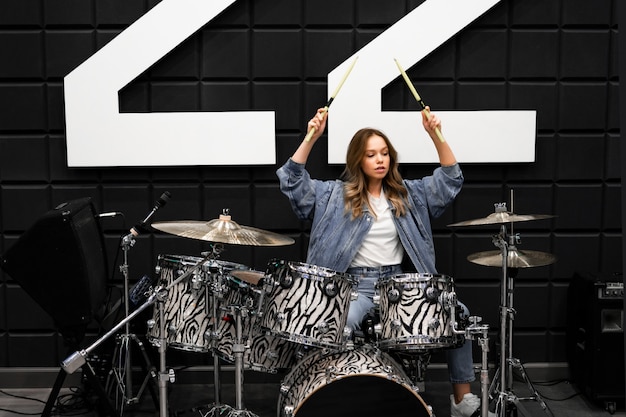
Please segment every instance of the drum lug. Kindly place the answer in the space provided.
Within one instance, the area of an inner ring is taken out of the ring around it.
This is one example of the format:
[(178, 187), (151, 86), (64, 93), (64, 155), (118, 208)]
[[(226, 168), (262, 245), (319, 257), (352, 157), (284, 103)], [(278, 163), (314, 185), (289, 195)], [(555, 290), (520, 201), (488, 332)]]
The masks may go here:
[(171, 323), (168, 327), (168, 332), (171, 334), (176, 334), (177, 330), (177, 328), (175, 324)]
[(284, 413), (285, 417), (293, 417), (294, 413), (294, 407), (292, 406), (285, 406), (283, 410), (284, 410)]
[(402, 288), (397, 286), (394, 286), (388, 290), (387, 294), (388, 300), (389, 302), (394, 304), (399, 302), (402, 296)]
[(436, 318), (431, 318), (433, 319), (429, 320), (428, 327), (433, 330), (437, 330), (440, 326), (441, 325), (440, 320)]
[(154, 319), (151, 319), (147, 320), (147, 328), (149, 329), (153, 329), (156, 325), (156, 321)]
[(397, 330), (401, 328), (401, 324), (400, 320), (397, 319), (393, 319), (391, 322), (391, 326), (392, 330)]
[[(351, 291), (350, 300), (353, 301), (357, 300), (359, 294), (357, 290), (356, 289)], [(376, 297), (377, 296), (374, 296), (374, 300)], [(376, 302), (375, 300), (374, 302)]]
[(282, 312), (277, 312), (275, 316), (276, 321), (280, 323), (282, 323), (284, 321), (286, 317), (284, 313)]
[(324, 281), (323, 288), (324, 293), (329, 297), (336, 297), (339, 291), (337, 284), (332, 279), (328, 278), (327, 277)]
[(320, 333), (324, 334), (328, 332), (329, 330), (329, 324), (324, 321), (320, 321), (322, 322), (318, 322), (315, 327)]
[(426, 290), (426, 295), (425, 293), (426, 298), (431, 304), (437, 302), (439, 297), (439, 290), (436, 288), (432, 287), (428, 287)]
[(337, 368), (334, 366), (328, 366), (325, 372), (326, 376), (326, 380), (328, 384), (329, 383), (333, 381), (336, 377), (337, 373)]
[(279, 282), (280, 286), (284, 289), (288, 289), (292, 287), (294, 282), (294, 281), (293, 277), (289, 274), (288, 274), (286, 270), (282, 270), (285, 272), (280, 274), (279, 278)]

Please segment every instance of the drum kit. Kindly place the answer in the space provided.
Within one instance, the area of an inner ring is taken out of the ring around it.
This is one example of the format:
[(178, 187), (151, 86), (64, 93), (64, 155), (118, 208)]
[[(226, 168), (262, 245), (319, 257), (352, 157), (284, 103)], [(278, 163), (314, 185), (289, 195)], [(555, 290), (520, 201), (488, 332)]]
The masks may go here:
[[(278, 393), (277, 417), (301, 417), (318, 412), (327, 403), (336, 401), (343, 388), (353, 393), (356, 388), (366, 398), (384, 386), (394, 390), (394, 410), (406, 406), (407, 415), (435, 415), (419, 394), (430, 353), (438, 349), (456, 348), (467, 340), (477, 339), (482, 350), (481, 389), (483, 404), (495, 402), (498, 414), (505, 417), (519, 401), (512, 391), (512, 366), (523, 371), (520, 361), (512, 357), (513, 290), (510, 269), (547, 265), (556, 260), (550, 255), (538, 252), (517, 250), (518, 237), (510, 237), (505, 225), (521, 221), (535, 220), (553, 216), (520, 216), (506, 211), (506, 203), (496, 205), (496, 212), (486, 218), (448, 225), (452, 227), (501, 224), (501, 233), (493, 239), (500, 252), (481, 252), (468, 257), (468, 261), (485, 266), (501, 266), (503, 270), (501, 310), (501, 361), (494, 380), (490, 385), (487, 360), (489, 327), (478, 316), (461, 321), (453, 279), (442, 274), (404, 273), (377, 282), (374, 300), (377, 314), (364, 321), (361, 337), (345, 327), (349, 305), (357, 296), (358, 278), (319, 266), (299, 262), (271, 259), (262, 272), (243, 265), (218, 259), (225, 245), (282, 246), (295, 243), (292, 238), (235, 223), (226, 209), (217, 219), (206, 222), (186, 221), (157, 222), (150, 225), (156, 230), (177, 236), (210, 242), (210, 250), (199, 257), (183, 255), (159, 255), (156, 267), (158, 279), (145, 293), (146, 301), (92, 345), (69, 356), (61, 365), (69, 374), (83, 366), (89, 353), (150, 306), (154, 306), (152, 318), (147, 322), (147, 339), (159, 352), (158, 386), (160, 416), (168, 416), (167, 384), (175, 381), (174, 371), (166, 367), (167, 348), (213, 354), (215, 401), (206, 407), (194, 409), (202, 416), (257, 416), (243, 406), (244, 370), (272, 373), (286, 372)], [(234, 364), (235, 406), (220, 403), (220, 367), (222, 362)], [(535, 397), (549, 413), (539, 394), (533, 389)], [(482, 416), (487, 417), (487, 407), (482, 407)]]

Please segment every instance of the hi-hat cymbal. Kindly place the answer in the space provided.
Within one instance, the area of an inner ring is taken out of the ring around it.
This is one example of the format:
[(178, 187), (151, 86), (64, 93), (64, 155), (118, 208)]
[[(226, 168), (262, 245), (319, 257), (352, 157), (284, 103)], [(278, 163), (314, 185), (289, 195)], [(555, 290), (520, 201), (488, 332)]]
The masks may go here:
[(281, 246), (294, 244), (295, 240), (291, 238), (275, 233), (251, 227), (242, 226), (232, 220), (230, 215), (222, 214), (218, 219), (214, 219), (207, 222), (201, 221), (179, 221), (161, 222), (153, 223), (151, 226), (156, 229), (167, 233), (183, 237), (213, 242), (228, 244), (258, 246)]
[[(548, 253), (536, 251), (523, 251), (512, 248), (509, 248), (507, 258), (507, 268), (523, 268), (543, 266), (549, 265), (557, 261), (554, 255)], [(467, 258), (470, 262), (484, 266), (497, 267), (502, 267), (502, 256), (501, 251), (497, 250), (489, 251), (475, 253), (468, 256)]]
[(479, 225), (502, 224), (514, 222), (518, 222), (545, 219), (557, 217), (553, 215), (520, 215), (505, 211), (500, 211), (492, 213), (488, 217), (464, 221), (447, 225), (448, 227), (467, 226)]

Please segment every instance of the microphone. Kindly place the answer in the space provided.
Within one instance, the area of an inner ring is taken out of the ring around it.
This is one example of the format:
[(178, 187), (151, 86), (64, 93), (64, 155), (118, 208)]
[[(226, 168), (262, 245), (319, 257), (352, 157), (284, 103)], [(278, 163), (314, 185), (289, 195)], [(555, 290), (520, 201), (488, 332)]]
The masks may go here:
[(139, 235), (141, 231), (145, 231), (147, 230), (145, 226), (155, 213), (162, 207), (170, 200), (171, 194), (166, 190), (159, 198), (156, 202), (150, 213), (146, 217), (146, 218), (129, 230), (135, 236)]

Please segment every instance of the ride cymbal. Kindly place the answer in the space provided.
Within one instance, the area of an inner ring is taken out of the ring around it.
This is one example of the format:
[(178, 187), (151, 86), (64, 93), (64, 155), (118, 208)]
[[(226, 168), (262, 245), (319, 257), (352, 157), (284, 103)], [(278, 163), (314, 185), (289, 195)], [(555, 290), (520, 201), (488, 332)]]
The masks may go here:
[(227, 244), (258, 246), (282, 246), (294, 244), (295, 240), (291, 238), (275, 233), (251, 227), (242, 226), (232, 220), (230, 215), (221, 214), (218, 219), (214, 219), (207, 222), (201, 221), (179, 221), (161, 222), (153, 223), (151, 226), (156, 229), (164, 232), (182, 237)]
[[(549, 265), (557, 261), (554, 255), (548, 253), (536, 251), (523, 251), (513, 248), (509, 248), (507, 258), (507, 268), (523, 268), (543, 266)], [(467, 258), (470, 262), (484, 266), (497, 267), (502, 267), (502, 256), (501, 251), (497, 250), (489, 251), (475, 253), (468, 256)]]
[(495, 212), (484, 218), (482, 218), (464, 221), (447, 225), (448, 227), (467, 226), (480, 225), (501, 224), (526, 221), (546, 219), (556, 217), (553, 215), (520, 215), (505, 211)]

